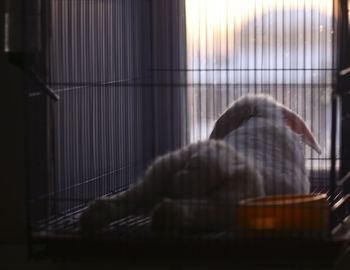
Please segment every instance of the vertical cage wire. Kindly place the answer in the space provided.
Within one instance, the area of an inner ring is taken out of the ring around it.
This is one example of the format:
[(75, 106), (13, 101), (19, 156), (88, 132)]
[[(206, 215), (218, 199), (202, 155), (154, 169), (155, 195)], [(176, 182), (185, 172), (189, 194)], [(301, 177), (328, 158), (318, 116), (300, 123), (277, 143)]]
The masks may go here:
[[(43, 7), (43, 18), (45, 63), (37, 64), (44, 72), (45, 81), (59, 97), (59, 102), (47, 103), (40, 91), (33, 88), (29, 98), (33, 107), (40, 103), (40, 108), (34, 116), (47, 115), (46, 123), (49, 130), (48, 142), (54, 149), (47, 150), (53, 159), (53, 163), (45, 166), (51, 167), (51, 176), (36, 184), (32, 176), (31, 198), (34, 221), (41, 228), (54, 230), (53, 221), (67, 219), (84, 208), (88, 202), (99, 197), (113, 195), (125, 190), (143, 176), (144, 170), (157, 156), (191, 143), (208, 138), (216, 119), (233, 101), (249, 93), (267, 93), (302, 116), (310, 126), (323, 150), (322, 156), (318, 156), (305, 146), (306, 165), (309, 171), (312, 185), (311, 192), (337, 192), (334, 187), (329, 187), (329, 170), (331, 163), (331, 152), (332, 110), (332, 92), (335, 84), (334, 75), (339, 68), (335, 58), (337, 51), (337, 27), (335, 1), (251, 0), (247, 1), (231, 0), (149, 0), (53, 0)], [(334, 170), (339, 168), (339, 143), (333, 148)]]

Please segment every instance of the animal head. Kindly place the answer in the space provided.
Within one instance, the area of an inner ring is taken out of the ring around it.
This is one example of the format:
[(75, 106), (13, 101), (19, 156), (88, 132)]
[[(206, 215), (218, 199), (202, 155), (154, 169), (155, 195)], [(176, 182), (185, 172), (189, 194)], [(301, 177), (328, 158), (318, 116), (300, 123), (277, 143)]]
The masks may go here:
[(265, 95), (248, 95), (238, 99), (222, 114), (216, 122), (209, 138), (219, 140), (223, 138), (232, 131), (238, 128), (251, 118), (256, 117), (270, 119), (277, 125), (283, 125), (289, 127), (292, 131), (301, 136), (302, 141), (308, 145), (320, 154), (321, 154), (321, 149), (311, 131), (301, 117), (294, 112), (270, 97)]

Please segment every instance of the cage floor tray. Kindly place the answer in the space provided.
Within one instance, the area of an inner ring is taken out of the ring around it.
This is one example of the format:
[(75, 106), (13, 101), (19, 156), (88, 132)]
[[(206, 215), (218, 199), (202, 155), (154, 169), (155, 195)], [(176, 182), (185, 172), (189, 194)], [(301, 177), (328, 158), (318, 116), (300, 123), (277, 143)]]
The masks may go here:
[(295, 262), (299, 261), (303, 263), (315, 265), (315, 263), (325, 264), (332, 264), (345, 249), (350, 241), (339, 238), (335, 239), (324, 234), (281, 233), (277, 234), (249, 234), (247, 230), (239, 237), (231, 233), (217, 232), (203, 235), (187, 234), (160, 235), (154, 234), (150, 228), (150, 217), (138, 216), (130, 216), (112, 223), (103, 233), (94, 239), (85, 239), (80, 236), (79, 219), (82, 211), (77, 211), (37, 225), (33, 237), (35, 246), (46, 246), (33, 252), (32, 256), (38, 258), (51, 258), (80, 260), (107, 261), (105, 260), (130, 262), (135, 260), (136, 253), (139, 263), (156, 262), (178, 261), (182, 260), (209, 264), (213, 262), (227, 264), (245, 264), (253, 259), (259, 265), (274, 263), (281, 263), (291, 260)]
[[(145, 239), (161, 237), (187, 238), (204, 239), (212, 238), (215, 239), (229, 239), (264, 238), (268, 237), (283, 238), (327, 238), (329, 227), (329, 209), (326, 194), (319, 194), (317, 195), (295, 195), (273, 196), (245, 200), (240, 203), (238, 211), (239, 215), (239, 227), (228, 232), (207, 232), (180, 231), (176, 230), (168, 231), (152, 231), (150, 227), (150, 217), (146, 216), (129, 216), (112, 223), (95, 237), (99, 238), (119, 239), (122, 238)], [(84, 209), (80, 209), (39, 223), (34, 225), (34, 234), (35, 238), (81, 238), (79, 222), (80, 217)]]

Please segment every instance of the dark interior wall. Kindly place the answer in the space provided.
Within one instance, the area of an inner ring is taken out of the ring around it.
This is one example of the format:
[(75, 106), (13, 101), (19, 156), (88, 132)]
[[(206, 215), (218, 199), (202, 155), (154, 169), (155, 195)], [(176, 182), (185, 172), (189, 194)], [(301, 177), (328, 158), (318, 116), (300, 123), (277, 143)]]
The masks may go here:
[[(1, 38), (0, 65), (0, 87), (2, 94), (0, 101), (2, 125), (1, 132), (1, 157), (0, 196), (0, 211), (1, 215), (0, 228), (0, 243), (8, 242), (10, 243), (19, 242), (23, 243), (26, 237), (25, 208), (25, 191), (24, 134), (24, 100), (22, 84), (22, 72), (16, 67), (10, 64), (6, 55), (3, 51), (4, 47), (3, 38), (5, 1), (0, 1), (0, 34)], [(12, 10), (15, 14), (19, 9), (13, 5)]]

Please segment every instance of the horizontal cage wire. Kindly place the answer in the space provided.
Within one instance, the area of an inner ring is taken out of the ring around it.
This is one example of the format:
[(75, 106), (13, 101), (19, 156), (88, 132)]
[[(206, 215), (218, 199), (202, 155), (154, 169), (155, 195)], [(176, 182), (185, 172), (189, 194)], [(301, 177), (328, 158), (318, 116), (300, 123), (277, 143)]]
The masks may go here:
[[(331, 229), (343, 220), (346, 209), (334, 224), (331, 206), (342, 203), (347, 194), (336, 182), (342, 165), (341, 128), (342, 102), (335, 98), (338, 82), (341, 23), (337, 18), (341, 8), (337, 0), (150, 0), (49, 0), (36, 7), (41, 15), (36, 23), (27, 24), (27, 40), (38, 38), (42, 44), (38, 53), (27, 61), (26, 68), (36, 76), (29, 76), (27, 84), (30, 124), (37, 127), (30, 131), (30, 152), (36, 156), (30, 163), (29, 200), (30, 226), (33, 238), (58, 237), (82, 238), (93, 236), (117, 239), (151, 239), (169, 234), (178, 239), (245, 239), (261, 237), (327, 238)], [(33, 6), (27, 7), (29, 21)], [(48, 99), (44, 91), (51, 93)]]

